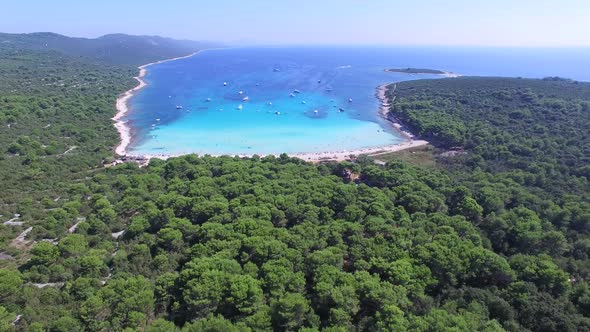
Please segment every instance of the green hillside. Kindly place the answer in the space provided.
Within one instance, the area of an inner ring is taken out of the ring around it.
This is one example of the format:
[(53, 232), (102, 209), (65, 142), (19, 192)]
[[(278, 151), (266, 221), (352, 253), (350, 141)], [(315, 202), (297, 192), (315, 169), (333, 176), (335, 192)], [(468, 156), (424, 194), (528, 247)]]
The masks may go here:
[(95, 39), (81, 38), (74, 38), (52, 33), (8, 34), (0, 33), (0, 51), (9, 51), (16, 52), (25, 50), (30, 51), (55, 51), (67, 56), (87, 58), (89, 60), (98, 61), (110, 64), (131, 65), (137, 66), (143, 64), (187, 54), (206, 48), (219, 47), (220, 44), (182, 40), (177, 40), (155, 36), (134, 36), (122, 34), (110, 34)]

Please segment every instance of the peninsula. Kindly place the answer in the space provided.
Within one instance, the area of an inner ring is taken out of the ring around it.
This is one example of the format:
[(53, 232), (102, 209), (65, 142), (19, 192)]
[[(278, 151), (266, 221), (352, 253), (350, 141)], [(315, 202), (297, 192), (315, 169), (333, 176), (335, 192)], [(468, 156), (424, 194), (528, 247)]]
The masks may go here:
[(439, 70), (434, 69), (430, 69), (414, 68), (409, 67), (407, 68), (401, 68), (385, 69), (386, 72), (395, 72), (399, 73), (416, 74), (438, 74), (440, 75), (447, 74), (447, 72)]

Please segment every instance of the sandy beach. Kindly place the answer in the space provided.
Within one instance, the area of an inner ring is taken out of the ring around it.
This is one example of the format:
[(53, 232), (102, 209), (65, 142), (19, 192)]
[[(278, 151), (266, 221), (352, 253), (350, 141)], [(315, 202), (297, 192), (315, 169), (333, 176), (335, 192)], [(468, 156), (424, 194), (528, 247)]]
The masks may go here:
[[(379, 110), (379, 115), (389, 122), (401, 135), (409, 141), (413, 141), (415, 138), (413, 134), (408, 130), (396, 119), (389, 116), (388, 115), (390, 105), (386, 95), (387, 87), (391, 84), (385, 84), (378, 87), (376, 96), (380, 100), (381, 104)], [(395, 82), (393, 85), (393, 93), (397, 89), (397, 85)], [(392, 102), (394, 102), (396, 97), (394, 96)]]
[(147, 85), (144, 79), (143, 79), (147, 73), (147, 67), (153, 65), (185, 58), (191, 57), (197, 54), (199, 52), (194, 52), (194, 53), (184, 56), (168, 59), (146, 64), (139, 67), (139, 75), (135, 77), (139, 84), (135, 87), (119, 95), (116, 101), (116, 107), (117, 111), (116, 115), (111, 119), (115, 121), (114, 125), (119, 133), (121, 140), (119, 144), (115, 149), (115, 154), (122, 156), (126, 155), (127, 151), (126, 151), (131, 141), (131, 134), (130, 129), (122, 118), (129, 112), (128, 103), (129, 99), (133, 97), (134, 93)]
[[(343, 161), (351, 159), (351, 156), (367, 155), (371, 156), (400, 151), (403, 150), (423, 146), (429, 144), (426, 140), (409, 140), (402, 143), (354, 150), (348, 150), (321, 152), (305, 153), (286, 153), (291, 157), (295, 157), (303, 160), (312, 162), (331, 161)], [(142, 154), (140, 155), (128, 154), (127, 157), (142, 159), (160, 159), (165, 160), (170, 158), (183, 156), (192, 153), (179, 153), (177, 154)], [(278, 158), (281, 154), (236, 154), (230, 156), (237, 156), (241, 158), (249, 158), (255, 155), (262, 157), (273, 155)], [(215, 157), (228, 156), (227, 154), (211, 154), (207, 153), (202, 155), (207, 155)]]

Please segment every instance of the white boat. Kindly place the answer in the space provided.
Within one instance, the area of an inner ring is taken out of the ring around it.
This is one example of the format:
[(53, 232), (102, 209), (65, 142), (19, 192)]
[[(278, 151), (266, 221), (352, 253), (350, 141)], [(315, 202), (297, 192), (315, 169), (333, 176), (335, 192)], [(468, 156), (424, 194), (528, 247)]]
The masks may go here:
[(352, 102), (353, 101), (352, 98), (349, 98), (349, 102)]
[(158, 118), (155, 120), (159, 122), (161, 120)]
[(269, 102), (268, 105), (271, 106), (273, 105), (272, 102)]
[(227, 86), (228, 84), (229, 83), (225, 82), (224, 81), (223, 86)]
[(207, 98), (206, 101), (209, 102), (213, 99), (210, 98)]
[(292, 92), (297, 94), (301, 93), (301, 91), (297, 89), (296, 89)]
[(314, 110), (314, 114), (318, 114), (318, 110)]
[(281, 113), (278, 111), (275, 112), (276, 115), (280, 115)]
[(249, 97), (247, 96), (243, 98), (243, 101), (248, 101), (249, 99)]
[(240, 104), (237, 108), (238, 110), (242, 110), (243, 108), (244, 107)]
[(176, 109), (183, 109), (183, 106), (178, 105), (177, 104)]
[(238, 94), (242, 95), (243, 93), (243, 91), (239, 91)]
[(306, 104), (306, 101), (303, 101), (300, 103), (305, 104)]

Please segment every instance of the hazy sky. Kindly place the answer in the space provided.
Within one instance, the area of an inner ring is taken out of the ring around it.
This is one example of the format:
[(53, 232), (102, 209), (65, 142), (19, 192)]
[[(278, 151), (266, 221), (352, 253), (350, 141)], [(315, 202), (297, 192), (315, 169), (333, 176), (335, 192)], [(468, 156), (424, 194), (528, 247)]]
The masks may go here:
[(21, 0), (3, 1), (0, 22), (0, 32), (26, 32), (49, 31), (73, 36), (94, 37), (109, 33), (117, 32), (236, 43), (299, 44), (383, 44), (406, 45), (492, 45), (515, 46), (590, 46), (590, 0), (298, 0), (292, 1), (274, 0)]

